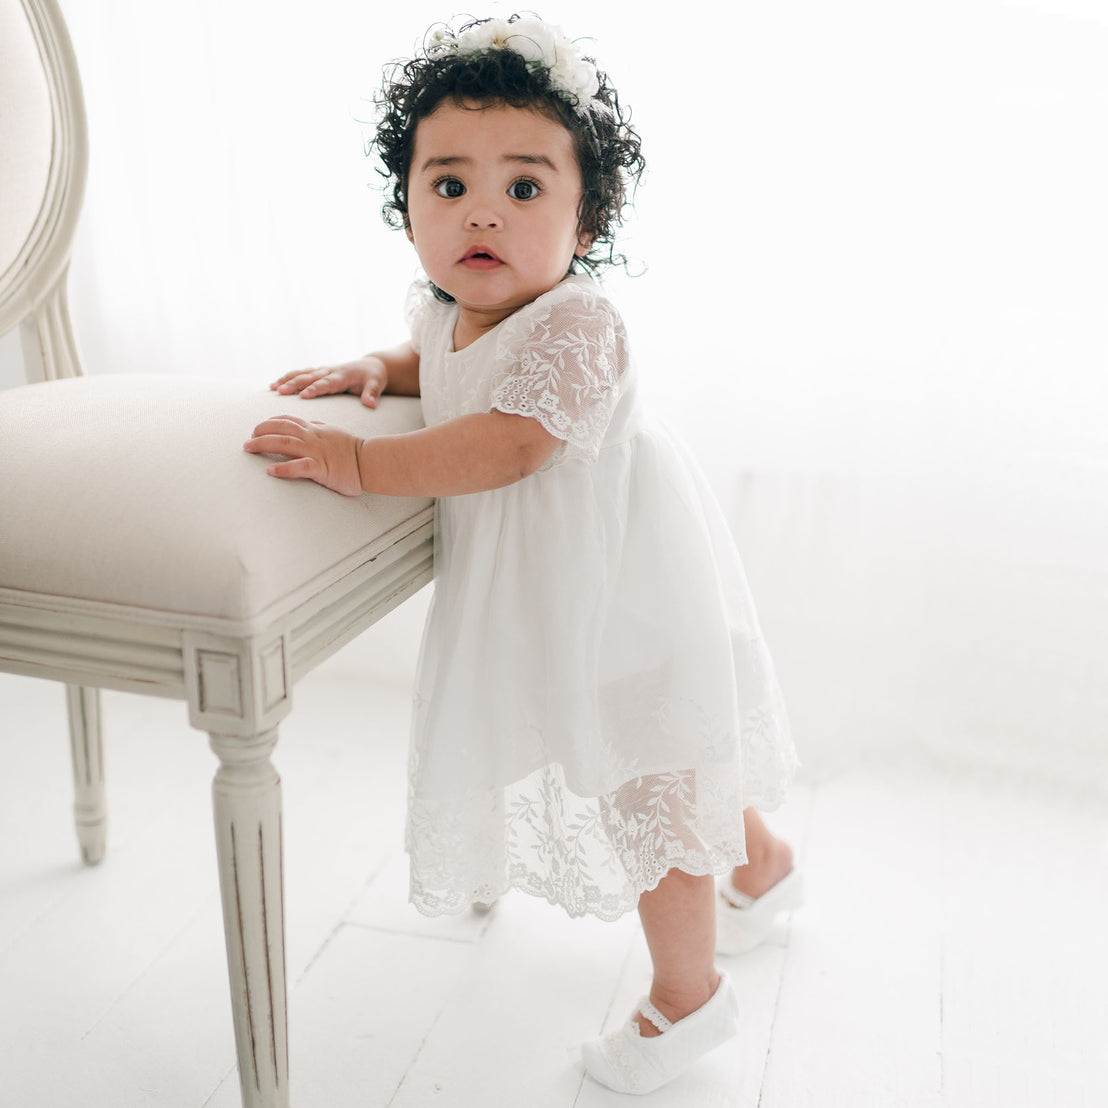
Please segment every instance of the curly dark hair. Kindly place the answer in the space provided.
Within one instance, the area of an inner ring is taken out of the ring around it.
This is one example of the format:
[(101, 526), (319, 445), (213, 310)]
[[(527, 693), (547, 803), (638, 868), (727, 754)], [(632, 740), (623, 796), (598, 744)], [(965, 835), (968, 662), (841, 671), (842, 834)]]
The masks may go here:
[[(584, 187), (578, 216), (581, 233), (593, 236), (589, 253), (570, 262), (570, 273), (578, 262), (592, 273), (612, 265), (626, 265), (626, 258), (614, 252), (614, 235), (645, 167), (639, 137), (630, 124), (630, 112), (621, 103), (606, 74), (598, 70), (599, 85), (591, 110), (579, 110), (576, 99), (552, 87), (548, 70), (541, 65), (531, 66), (514, 49), (494, 48), (467, 55), (440, 46), (443, 33), (450, 37), (489, 21), (473, 20), (455, 32), (443, 24), (429, 31), (422, 51), (410, 61), (393, 63), (386, 68), (384, 86), (376, 99), (380, 117), (368, 152), (375, 150), (384, 168), (377, 171), (386, 179), (383, 217), (395, 229), (408, 228), (407, 192), (417, 126), (445, 100), (501, 103), (537, 111), (563, 125), (573, 138)], [(453, 298), (435, 287), (434, 294), (445, 301)]]

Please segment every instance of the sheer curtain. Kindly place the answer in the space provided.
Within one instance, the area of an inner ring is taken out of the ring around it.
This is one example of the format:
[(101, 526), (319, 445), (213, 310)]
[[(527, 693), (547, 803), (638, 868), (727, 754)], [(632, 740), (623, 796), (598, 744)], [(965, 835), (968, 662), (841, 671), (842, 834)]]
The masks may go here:
[[(551, 0), (539, 10), (573, 34), (588, 34), (640, 125), (650, 168), (623, 245), (645, 274), (610, 279), (631, 326), (654, 405), (692, 441), (736, 529), (793, 714), (803, 758), (818, 773), (860, 756), (914, 752), (999, 773), (1028, 774), (1108, 792), (1108, 364), (1105, 322), (1108, 286), (1108, 16), (1099, 0), (800, 0), (778, 4), (709, 0), (687, 18), (627, 12), (626, 5)], [(84, 221), (74, 258), (72, 303), (89, 372), (204, 373), (264, 383), (284, 369), (338, 359), (402, 336), (401, 302), (416, 261), (404, 237), (383, 227), (360, 124), (385, 60), (408, 54), (423, 30), (452, 9), (420, 0), (393, 6), (326, 0), (281, 9), (257, 0), (199, 0), (189, 5), (142, 4), (134, 0), (62, 0), (84, 71), (93, 153)]]

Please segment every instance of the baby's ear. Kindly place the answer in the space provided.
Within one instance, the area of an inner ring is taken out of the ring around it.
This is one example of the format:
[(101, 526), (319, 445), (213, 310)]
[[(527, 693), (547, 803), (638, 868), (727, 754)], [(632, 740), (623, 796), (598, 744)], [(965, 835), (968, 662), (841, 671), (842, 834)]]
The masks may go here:
[(406, 235), (409, 241), (414, 245), (414, 238), (410, 221), (406, 212), (403, 215), (403, 224)]
[(592, 232), (587, 233), (583, 232), (578, 235), (578, 244), (574, 252), (576, 257), (585, 257), (591, 249), (597, 236)]

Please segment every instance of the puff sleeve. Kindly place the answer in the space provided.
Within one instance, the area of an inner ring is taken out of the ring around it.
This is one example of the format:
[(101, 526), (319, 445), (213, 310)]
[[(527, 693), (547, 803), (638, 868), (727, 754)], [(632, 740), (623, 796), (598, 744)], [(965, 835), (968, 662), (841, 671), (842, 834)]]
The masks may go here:
[(623, 323), (613, 305), (590, 280), (571, 278), (507, 321), (499, 337), (495, 361), (498, 369), (492, 381), (491, 408), (536, 419), (548, 432), (564, 442), (544, 468), (570, 459), (596, 460), (619, 398), (625, 358), (626, 340)]
[(424, 336), (433, 315), (437, 302), (434, 298), (429, 282), (422, 280), (414, 282), (409, 288), (404, 305), (404, 312), (413, 348), (417, 353), (422, 351)]

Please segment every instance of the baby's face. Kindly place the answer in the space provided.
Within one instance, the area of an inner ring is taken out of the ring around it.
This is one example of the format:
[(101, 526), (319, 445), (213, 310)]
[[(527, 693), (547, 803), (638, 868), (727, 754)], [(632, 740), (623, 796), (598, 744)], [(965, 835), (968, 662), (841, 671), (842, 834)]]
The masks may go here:
[(583, 187), (572, 136), (560, 123), (531, 110), (499, 104), (462, 106), (446, 100), (417, 126), (407, 193), (409, 234), (429, 279), (457, 300), (462, 311), (477, 312), (486, 324), (498, 322), (556, 285), (566, 275), (572, 256), (587, 254), (588, 244), (580, 241), (578, 213)]

